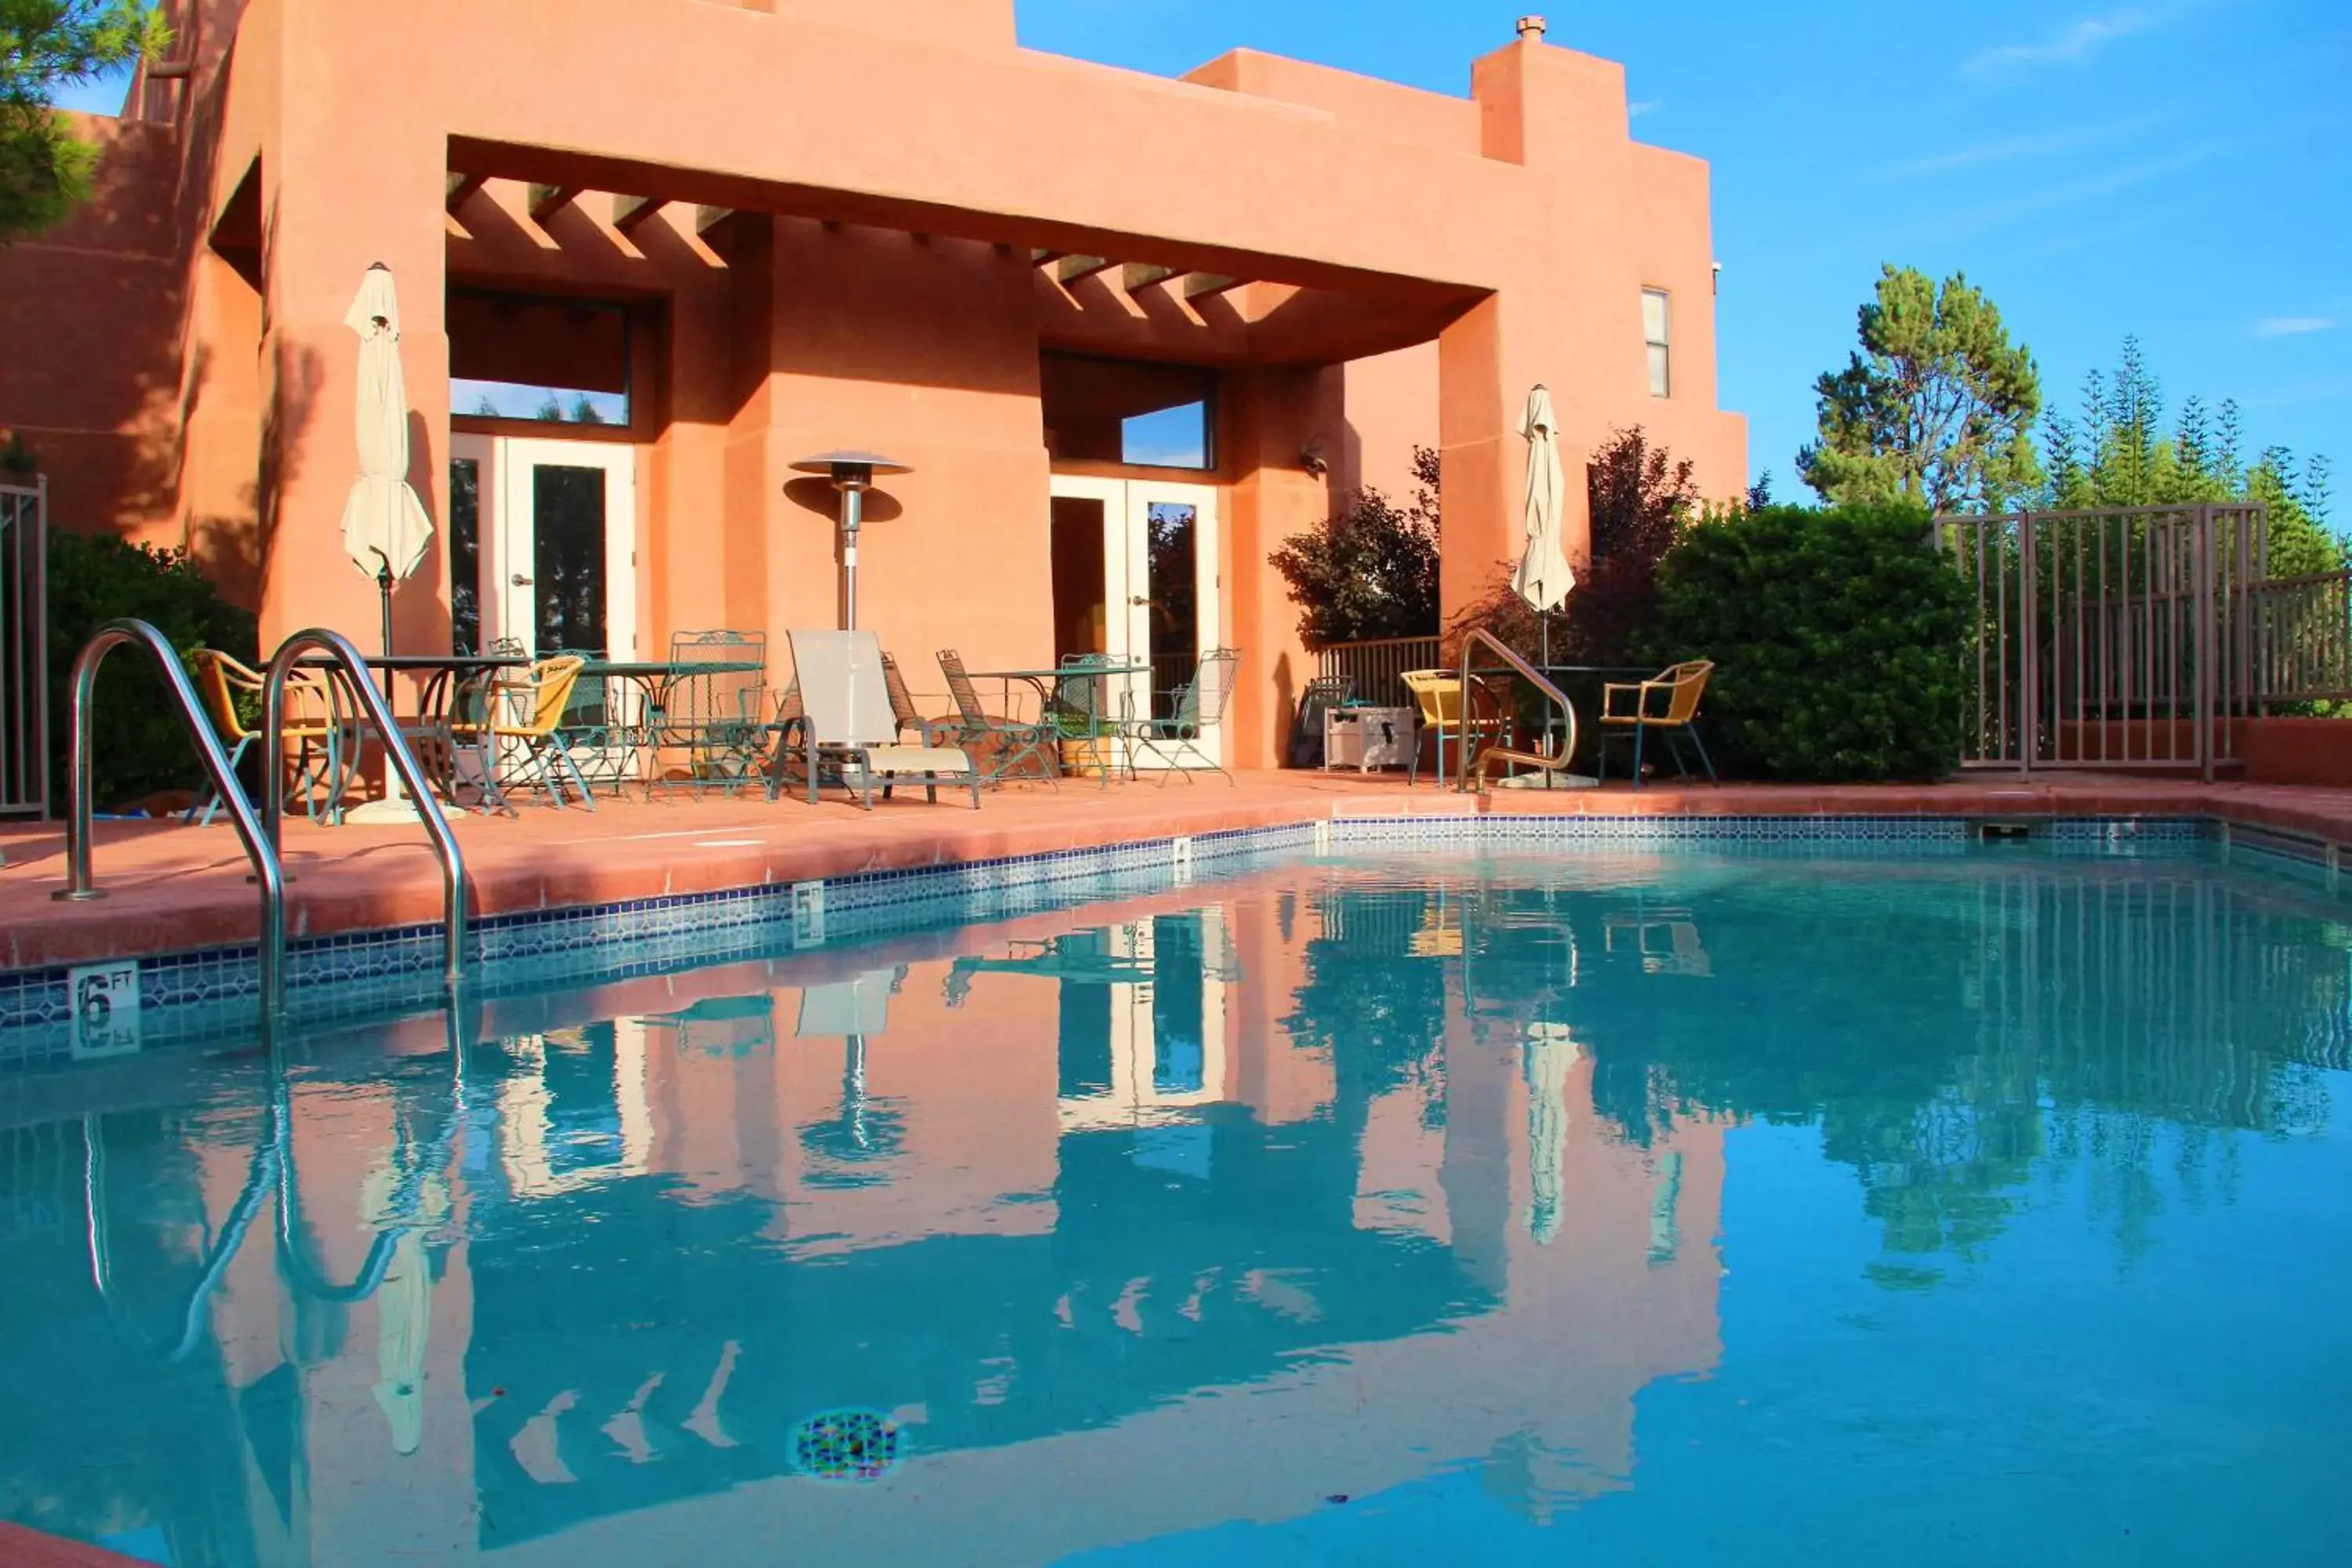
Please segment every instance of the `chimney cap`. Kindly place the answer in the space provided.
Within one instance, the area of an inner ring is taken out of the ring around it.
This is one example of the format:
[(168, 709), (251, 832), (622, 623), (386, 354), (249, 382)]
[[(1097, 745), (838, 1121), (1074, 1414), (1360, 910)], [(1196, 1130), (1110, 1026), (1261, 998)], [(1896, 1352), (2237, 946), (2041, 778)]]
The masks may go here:
[(1547, 31), (1546, 18), (1540, 15), (1521, 16), (1517, 21), (1517, 32), (1523, 41), (1539, 41)]

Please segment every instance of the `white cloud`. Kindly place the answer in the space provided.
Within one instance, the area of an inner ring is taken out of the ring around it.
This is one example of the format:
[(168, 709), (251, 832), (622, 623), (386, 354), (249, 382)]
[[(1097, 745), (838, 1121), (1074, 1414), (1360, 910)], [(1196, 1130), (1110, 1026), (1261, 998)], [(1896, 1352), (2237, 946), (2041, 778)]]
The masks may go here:
[(1907, 162), (1885, 171), (1887, 178), (1915, 178), (1996, 163), (2048, 157), (2133, 138), (2163, 123), (2159, 117), (2141, 116), (2119, 121), (1988, 141)]
[(2252, 325), (2252, 335), (2262, 340), (2311, 335), (2337, 330), (2343, 323), (2335, 318), (2315, 316), (2282, 316), (2261, 319)]
[(2126, 6), (2107, 13), (2075, 21), (2039, 42), (2002, 45), (1979, 52), (1963, 64), (1964, 75), (1983, 76), (2047, 65), (2085, 65), (2111, 43), (2152, 31), (2170, 18), (2139, 6)]
[(1636, 100), (1628, 103), (1628, 117), (1637, 119), (1664, 108), (1664, 100)]

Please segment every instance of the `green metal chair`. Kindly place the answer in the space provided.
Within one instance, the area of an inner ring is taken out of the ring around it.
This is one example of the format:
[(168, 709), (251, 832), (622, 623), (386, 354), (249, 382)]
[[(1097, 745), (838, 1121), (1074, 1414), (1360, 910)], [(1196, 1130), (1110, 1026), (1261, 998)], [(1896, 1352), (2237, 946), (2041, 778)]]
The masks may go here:
[(1027, 721), (989, 714), (958, 651), (940, 649), (936, 656), (960, 714), (955, 743), (970, 746), (985, 743), (992, 755), (985, 777), (992, 783), (999, 782), (1033, 759), (1045, 778), (1058, 790), (1057, 733), (1045, 715)]
[(1121, 735), (1121, 719), (1110, 712), (1109, 670), (1114, 663), (1107, 654), (1066, 655), (1047, 695), (1043, 720), (1060, 742), (1081, 742), (1091, 753), (1099, 785), (1104, 788), (1123, 764), (1131, 777), (1134, 772), (1131, 755), (1122, 758), (1119, 748), (1110, 744)]
[[(673, 676), (663, 739), (688, 751), (689, 781), (699, 786), (723, 789), (729, 793), (755, 781), (768, 728), (764, 713), (766, 634), (720, 629), (674, 634), (669, 652), (672, 668), (689, 672)], [(695, 665), (749, 665), (752, 668), (717, 668), (705, 673), (691, 673)]]
[[(639, 740), (619, 705), (620, 694), (605, 678), (583, 670), (577, 679), (557, 730), (557, 740), (565, 749), (576, 772), (593, 787), (607, 784), (615, 795), (622, 794)], [(584, 665), (603, 659), (601, 652), (565, 648), (558, 652), (580, 658)]]
[(1169, 716), (1131, 720), (1124, 726), (1132, 772), (1136, 751), (1147, 747), (1174, 763), (1166, 772), (1182, 772), (1191, 784), (1193, 769), (1181, 765), (1188, 756), (1235, 784), (1229, 771), (1201, 744), (1207, 730), (1222, 721), (1230, 700), (1241, 656), (1236, 648), (1218, 647), (1202, 654), (1189, 681), (1173, 692)]

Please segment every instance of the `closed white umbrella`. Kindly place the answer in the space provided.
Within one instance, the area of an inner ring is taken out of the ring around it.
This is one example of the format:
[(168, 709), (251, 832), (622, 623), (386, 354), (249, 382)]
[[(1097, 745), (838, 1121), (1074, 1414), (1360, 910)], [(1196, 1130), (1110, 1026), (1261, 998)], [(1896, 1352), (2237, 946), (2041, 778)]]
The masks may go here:
[[(341, 528), (346, 551), (362, 572), (375, 581), (379, 590), (383, 653), (392, 654), (391, 595), (394, 582), (410, 576), (421, 562), (433, 531), (430, 520), (409, 484), (409, 413), (398, 349), (400, 318), (391, 270), (379, 262), (369, 268), (344, 321), (360, 338), (354, 405), (358, 473), (346, 501)], [(351, 820), (406, 820), (414, 817), (414, 807), (401, 799), (397, 780), (386, 759), (383, 800), (363, 805), (348, 815)], [(387, 699), (392, 691), (389, 671), (383, 678)]]
[(383, 583), (407, 578), (421, 562), (433, 531), (428, 516), (406, 480), (409, 460), (408, 411), (398, 350), (399, 319), (393, 275), (381, 262), (369, 269), (344, 320), (360, 338), (354, 424), (360, 470), (346, 501), (341, 526), (346, 550), (363, 574)]
[(1575, 584), (1575, 578), (1563, 552), (1561, 531), (1564, 503), (1564, 482), (1551, 396), (1546, 387), (1538, 384), (1529, 395), (1520, 433), (1529, 444), (1524, 514), (1525, 549), (1514, 579), (1514, 589), (1539, 616), (1557, 608)]

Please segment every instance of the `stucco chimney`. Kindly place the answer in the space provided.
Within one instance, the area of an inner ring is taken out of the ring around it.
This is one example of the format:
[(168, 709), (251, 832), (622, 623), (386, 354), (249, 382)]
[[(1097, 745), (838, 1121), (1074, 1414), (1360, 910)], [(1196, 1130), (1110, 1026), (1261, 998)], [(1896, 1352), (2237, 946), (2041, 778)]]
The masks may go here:
[(1546, 19), (1540, 14), (1519, 16), (1517, 23), (1517, 35), (1523, 42), (1540, 42), (1547, 30)]

